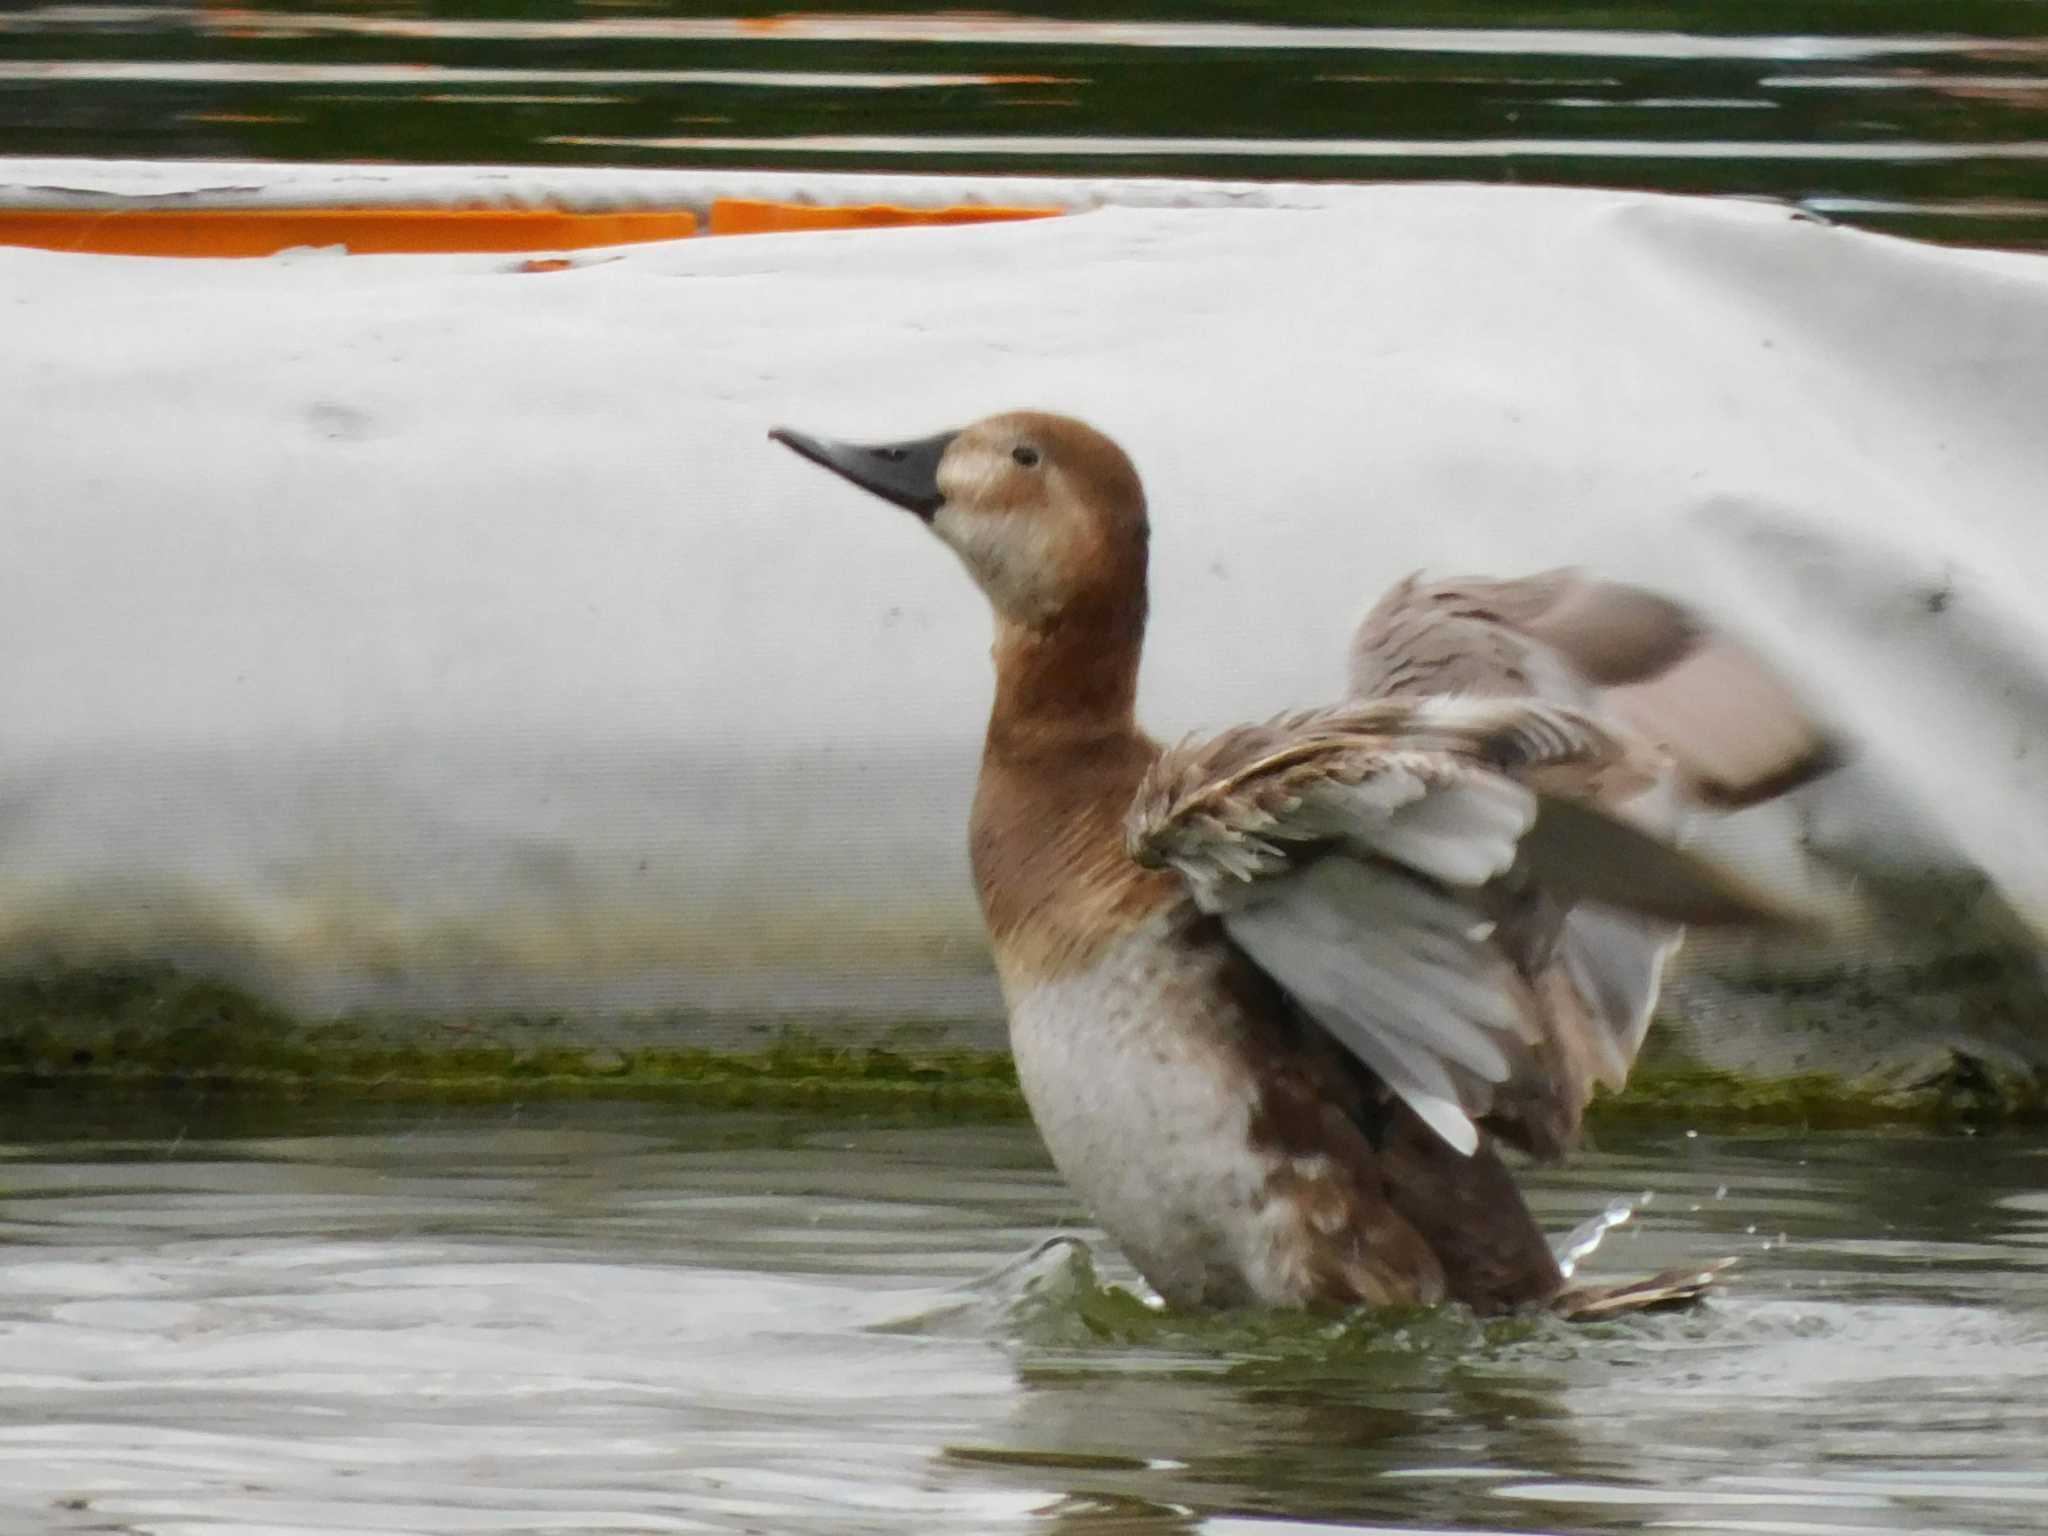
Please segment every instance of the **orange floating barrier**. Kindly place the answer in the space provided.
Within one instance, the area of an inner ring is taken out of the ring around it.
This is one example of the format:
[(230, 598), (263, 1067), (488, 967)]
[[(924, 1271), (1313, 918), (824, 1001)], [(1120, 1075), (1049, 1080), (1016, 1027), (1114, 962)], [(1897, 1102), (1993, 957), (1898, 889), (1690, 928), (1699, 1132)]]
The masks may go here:
[(425, 207), (366, 207), (362, 208), (108, 209), (0, 209), (0, 243), (69, 252), (186, 257), (259, 257), (302, 246), (344, 246), (354, 254), (548, 251), (676, 239), (696, 234), (699, 220), (688, 209), (591, 213), (543, 209), (449, 209)]
[(718, 198), (711, 203), (708, 232), (713, 235), (769, 233), (805, 230), (965, 224), (1041, 218), (1059, 215), (1066, 210), (1055, 206), (1042, 207), (962, 204), (925, 208), (883, 203), (819, 205), (736, 198)]
[(590, 212), (550, 208), (455, 208), (430, 206), (169, 208), (161, 207), (0, 209), (0, 244), (78, 253), (190, 257), (263, 257), (296, 247), (344, 247), (352, 254), (549, 252), (684, 238), (699, 233), (726, 235), (833, 229), (960, 225), (1051, 217), (1066, 211), (1060, 207), (965, 203), (923, 207), (890, 203), (816, 204), (730, 197), (711, 199), (705, 221), (691, 208)]

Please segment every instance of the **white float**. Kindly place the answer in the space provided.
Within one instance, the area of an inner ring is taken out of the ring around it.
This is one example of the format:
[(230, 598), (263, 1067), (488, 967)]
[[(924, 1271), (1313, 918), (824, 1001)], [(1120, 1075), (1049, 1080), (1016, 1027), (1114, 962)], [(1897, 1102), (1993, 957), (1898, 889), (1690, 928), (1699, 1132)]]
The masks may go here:
[[(1150, 488), (1157, 554), (1143, 713), (1164, 734), (1332, 697), (1349, 627), (1371, 596), (1406, 571), (1513, 573), (1571, 561), (1663, 587), (1709, 610), (1771, 654), (1856, 747), (1854, 769), (1723, 837), (1839, 925), (1828, 965), (2031, 948), (2048, 915), (2048, 258), (1938, 248), (1829, 226), (1768, 203), (1439, 185), (1308, 188), (802, 177), (821, 200), (1048, 200), (1087, 212), (1025, 224), (698, 239), (585, 253), (546, 273), (503, 255), (172, 260), (0, 250), (0, 419), (9, 424), (0, 595), (0, 961), (11, 967), (158, 957), (248, 983), (300, 1010), (717, 1009), (949, 1015), (991, 1002), (962, 836), (990, 682), (981, 599), (919, 526), (766, 442), (778, 422), (855, 439), (919, 435), (1021, 404), (1086, 416), (1129, 447)], [(0, 200), (189, 195), (207, 187), (333, 198), (319, 177), (373, 181), (380, 201), (507, 177), (494, 196), (628, 196), (602, 174), (14, 166), (0, 166)], [(693, 176), (691, 196), (792, 193), (792, 178)], [(1695, 963), (1733, 978), (1763, 962), (1727, 949)]]

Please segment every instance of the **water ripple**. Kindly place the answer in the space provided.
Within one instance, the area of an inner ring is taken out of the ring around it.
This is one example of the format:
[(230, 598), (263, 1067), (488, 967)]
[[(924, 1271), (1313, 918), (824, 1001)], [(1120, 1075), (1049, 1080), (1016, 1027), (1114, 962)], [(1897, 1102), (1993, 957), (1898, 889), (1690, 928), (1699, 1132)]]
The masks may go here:
[[(475, 1114), (339, 1113), (226, 1138), (127, 1124), (115, 1142), (17, 1122), (0, 1173), (0, 1530), (360, 1531), (1224, 1532), (1613, 1529), (2009, 1532), (2033, 1527), (2048, 1499), (2048, 1308), (2040, 1298), (2040, 1143), (1873, 1137), (1640, 1139), (1526, 1179), (1539, 1214), (1560, 1231), (1596, 1211), (1607, 1241), (1580, 1261), (1594, 1282), (1743, 1253), (1741, 1279), (1693, 1313), (1574, 1326), (1546, 1317), (1479, 1320), (1454, 1309), (1342, 1315), (1165, 1313), (1074, 1208), (1027, 1129), (705, 1115), (623, 1104)], [(1612, 1205), (1616, 1190), (1654, 1190), (1655, 1202)]]
[(1969, 24), (2016, 35), (1969, 35), (1954, 11), (1905, 5), (1814, 7), (1772, 14), (1773, 30), (1731, 32), (1726, 7), (1685, 0), (1657, 12), (1667, 27), (1470, 26), (1470, 11), (1441, 1), (1404, 12), (1402, 25), (1356, 25), (1328, 0), (1298, 0), (1245, 17), (1169, 14), (1154, 0), (1117, 19), (921, 10), (698, 17), (658, 4), (605, 14), (485, 15), (451, 0), (318, 10), (255, 0), (236, 5), (31, 5), (0, 10), (0, 154), (752, 168), (1529, 181), (1778, 198), (1885, 231), (2017, 248), (2048, 248), (2039, 166), (2048, 155), (2048, 42), (2024, 7), (1973, 6)]

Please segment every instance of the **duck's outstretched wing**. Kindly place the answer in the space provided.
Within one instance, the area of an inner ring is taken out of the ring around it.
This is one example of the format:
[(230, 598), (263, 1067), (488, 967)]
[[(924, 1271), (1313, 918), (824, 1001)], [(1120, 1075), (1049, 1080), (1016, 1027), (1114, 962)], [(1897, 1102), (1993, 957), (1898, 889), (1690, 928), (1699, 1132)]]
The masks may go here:
[(1561, 569), (1513, 579), (1461, 578), (1428, 582), (1412, 577), (1391, 589), (1361, 622), (1351, 646), (1351, 694), (1354, 699), (1461, 694), (1529, 697), (1581, 708), (1624, 726), (1668, 751), (1680, 793), (1705, 805), (1726, 809), (1757, 803), (1822, 773), (1837, 759), (1834, 746), (1779, 678), (1753, 652), (1682, 605), (1643, 588), (1593, 579), (1574, 569)]
[[(1773, 922), (1778, 914), (1724, 873), (1604, 809), (1653, 782), (1662, 757), (1577, 710), (1516, 699), (1378, 699), (1298, 714), (1165, 751), (1140, 787), (1127, 824), (1129, 851), (1143, 865), (1177, 869), (1200, 907), (1220, 916), (1232, 938), (1316, 1021), (1360, 1059), (1455, 1148), (1473, 1151), (1481, 1118), (1531, 1151), (1556, 1152), (1571, 1138), (1594, 1080), (1618, 1084), (1635, 1052), (1648, 1006), (1634, 945), (1670, 946), (1678, 923)], [(1576, 977), (1558, 961), (1560, 945), (1583, 952)]]

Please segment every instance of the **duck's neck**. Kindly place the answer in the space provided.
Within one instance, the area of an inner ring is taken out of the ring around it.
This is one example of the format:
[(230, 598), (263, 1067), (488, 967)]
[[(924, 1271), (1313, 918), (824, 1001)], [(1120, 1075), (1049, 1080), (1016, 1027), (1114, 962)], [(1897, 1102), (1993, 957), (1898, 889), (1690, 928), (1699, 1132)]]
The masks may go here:
[(1135, 735), (1135, 698), (1145, 619), (1142, 599), (1135, 605), (1078, 609), (1062, 613), (1047, 624), (1030, 626), (999, 620), (994, 651), (997, 685), (987, 738), (987, 755), (1020, 762), (1043, 756), (1061, 757), (1080, 745), (1108, 738)]
[(1081, 965), (1157, 906), (1170, 889), (1161, 875), (1140, 869), (1125, 852), (1122, 820), (1158, 748), (1135, 724), (1134, 705), (1144, 618), (1142, 603), (1113, 612), (1075, 613), (1042, 628), (999, 624), (995, 653), (997, 685), (971, 827), (971, 850), (977, 888), (1007, 987), (1063, 973)]

